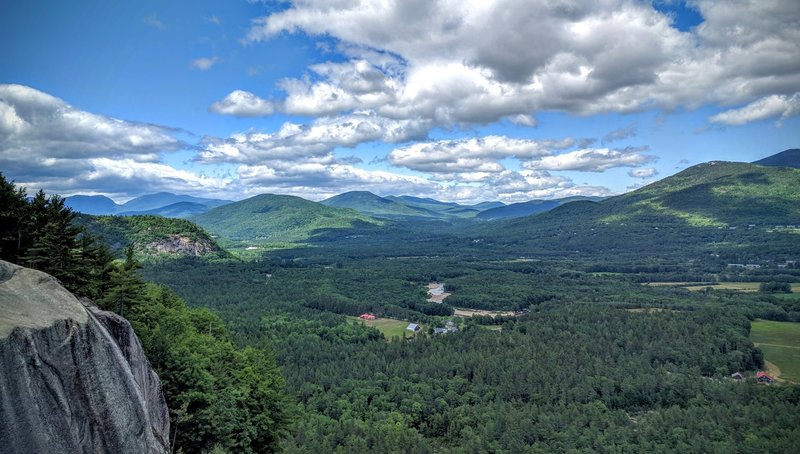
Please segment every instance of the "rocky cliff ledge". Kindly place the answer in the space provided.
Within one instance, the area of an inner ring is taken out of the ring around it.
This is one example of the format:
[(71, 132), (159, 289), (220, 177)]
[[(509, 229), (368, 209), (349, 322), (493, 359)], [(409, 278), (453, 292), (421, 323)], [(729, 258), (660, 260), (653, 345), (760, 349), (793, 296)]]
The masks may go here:
[(169, 426), (168, 411), (157, 375), (151, 368), (129, 323), (122, 317), (81, 303), (49, 275), (0, 261), (0, 451), (12, 453), (63, 453), (68, 452), (169, 453)]
[(222, 252), (216, 244), (211, 241), (203, 239), (192, 239), (188, 237), (175, 234), (170, 234), (165, 238), (149, 243), (145, 246), (145, 250), (150, 253), (161, 254), (173, 254), (193, 256), (200, 256)]

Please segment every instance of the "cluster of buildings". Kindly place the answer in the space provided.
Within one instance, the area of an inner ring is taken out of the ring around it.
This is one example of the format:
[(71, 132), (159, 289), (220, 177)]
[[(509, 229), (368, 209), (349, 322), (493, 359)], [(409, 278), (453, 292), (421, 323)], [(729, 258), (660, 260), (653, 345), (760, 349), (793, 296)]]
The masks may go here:
[[(762, 384), (771, 384), (776, 382), (775, 378), (763, 371), (758, 371), (755, 376), (756, 382)], [(743, 374), (739, 372), (735, 373), (731, 374), (730, 378), (737, 381), (742, 381), (746, 379)]]
[(452, 320), (447, 320), (444, 327), (434, 327), (434, 334), (442, 334), (455, 333), (459, 331), (458, 327), (454, 324)]

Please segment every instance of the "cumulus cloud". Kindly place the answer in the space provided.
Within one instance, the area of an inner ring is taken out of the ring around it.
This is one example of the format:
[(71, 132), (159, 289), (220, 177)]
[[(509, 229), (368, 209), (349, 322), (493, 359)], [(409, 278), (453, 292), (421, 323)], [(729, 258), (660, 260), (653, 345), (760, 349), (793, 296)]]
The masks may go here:
[(75, 193), (101, 193), (123, 197), (139, 193), (144, 189), (153, 191), (166, 190), (214, 194), (229, 183), (224, 179), (207, 177), (176, 169), (159, 162), (163, 153), (182, 149), (188, 146), (173, 136), (174, 130), (162, 126), (125, 121), (80, 110), (55, 97), (29, 87), (20, 85), (0, 85), (0, 170), (19, 184), (35, 190), (40, 188), (67, 195)]
[(127, 157), (139, 161), (154, 161), (160, 152), (180, 149), (184, 144), (173, 136), (173, 131), (161, 126), (126, 121), (78, 110), (58, 98), (26, 86), (10, 84), (0, 85), (0, 148), (3, 158), (21, 161), (43, 159), (82, 159), (105, 156)]
[(788, 117), (800, 114), (800, 93), (796, 93), (792, 96), (774, 95), (764, 97), (738, 109), (731, 109), (712, 116), (709, 120), (715, 123), (719, 123), (731, 125), (740, 125), (755, 121), (778, 117), (782, 120)]
[(248, 117), (265, 116), (270, 114), (274, 111), (274, 107), (272, 103), (249, 92), (241, 90), (235, 90), (219, 101), (215, 102), (209, 107), (209, 111), (224, 115), (230, 115), (240, 117)]
[(200, 71), (206, 71), (210, 69), (217, 63), (219, 59), (217, 56), (200, 58), (191, 61), (190, 64), (191, 67)]
[(600, 172), (617, 167), (635, 167), (658, 160), (657, 156), (641, 154), (642, 149), (638, 148), (618, 150), (603, 148), (595, 148), (593, 149), (582, 149), (558, 155), (548, 156), (539, 159), (523, 162), (522, 166), (529, 169), (552, 170), (570, 170), (590, 172)]
[(501, 172), (505, 168), (497, 161), (506, 158), (527, 159), (551, 154), (553, 149), (563, 149), (574, 145), (572, 138), (559, 141), (545, 140), (515, 139), (502, 136), (486, 136), (488, 137), (454, 140), (445, 140), (433, 142), (423, 142), (392, 150), (387, 157), (391, 164), (419, 171), (439, 173), (476, 172)]
[(650, 2), (610, 1), (566, 3), (537, 0), (528, 1), (496, 0), (404, 2), (400, 0), (383, 2), (304, 0), (290, 3), (290, 7), (255, 20), (244, 40), (252, 42), (265, 40), (285, 32), (336, 38), (347, 61), (311, 66), (312, 77), (283, 82), (287, 112), (311, 115), (328, 115), (372, 108), (380, 115), (395, 118), (426, 118), (440, 125), (487, 123), (504, 118), (521, 119), (538, 111), (559, 110), (582, 114), (637, 111), (652, 108), (695, 108), (708, 103), (726, 105), (746, 103), (770, 96), (792, 96), (800, 85), (800, 35), (795, 24), (800, 16), (800, 4), (791, 0), (771, 0), (762, 2), (697, 0), (691, 3), (705, 20), (689, 32), (674, 28), (673, 18), (654, 9)]
[(296, 161), (312, 159), (325, 159), (330, 160), (334, 149), (341, 147), (349, 148), (365, 142), (380, 141), (391, 143), (399, 143), (415, 139), (424, 138), (429, 126), (424, 122), (409, 120), (392, 120), (370, 114), (354, 114), (352, 115), (318, 119), (309, 124), (304, 125), (286, 122), (276, 133), (251, 132), (243, 134), (236, 134), (227, 139), (208, 138), (198, 158), (200, 162), (208, 163), (217, 162), (229, 162), (255, 164), (268, 160)]

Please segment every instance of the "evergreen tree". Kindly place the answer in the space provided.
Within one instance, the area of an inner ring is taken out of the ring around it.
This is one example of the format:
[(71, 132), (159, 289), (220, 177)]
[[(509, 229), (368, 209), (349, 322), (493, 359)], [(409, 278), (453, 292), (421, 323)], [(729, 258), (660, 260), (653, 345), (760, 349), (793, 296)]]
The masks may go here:
[(0, 172), (0, 258), (16, 262), (23, 243), (23, 235), (25, 231), (25, 221), (28, 217), (28, 213), (29, 209), (25, 189), (21, 188), (17, 189), (12, 181), (6, 180), (4, 176)]
[(70, 289), (75, 280), (81, 264), (75, 262), (74, 252), (77, 248), (77, 238), (80, 232), (79, 228), (72, 225), (75, 215), (72, 210), (64, 205), (64, 199), (55, 195), (45, 200), (44, 193), (40, 191), (31, 202), (31, 208), (30, 230), (32, 238), (31, 244), (20, 261), (23, 265), (38, 269), (53, 275), (58, 278)]
[(82, 265), (82, 272), (76, 274), (73, 292), (79, 295), (85, 296), (93, 300), (98, 300), (105, 294), (109, 287), (111, 278), (111, 273), (115, 269), (113, 256), (108, 247), (103, 243), (98, 241), (86, 232), (82, 232), (78, 240), (77, 248), (74, 252), (74, 260)]
[(134, 310), (143, 297), (145, 284), (139, 276), (137, 271), (141, 266), (139, 262), (134, 258), (133, 245), (126, 247), (124, 262), (116, 265), (115, 269), (110, 272), (110, 277), (108, 288), (98, 303), (101, 308), (118, 311), (120, 315), (125, 316), (126, 307), (129, 310)]

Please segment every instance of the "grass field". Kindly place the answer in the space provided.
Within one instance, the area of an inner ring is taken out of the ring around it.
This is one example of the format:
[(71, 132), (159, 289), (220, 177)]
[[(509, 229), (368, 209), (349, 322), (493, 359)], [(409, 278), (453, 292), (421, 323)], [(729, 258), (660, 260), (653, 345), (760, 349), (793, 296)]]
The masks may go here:
[(765, 359), (780, 369), (780, 378), (794, 382), (800, 382), (800, 323), (757, 320), (752, 322), (751, 339), (765, 353)]
[(745, 292), (757, 292), (761, 283), (759, 282), (720, 282), (714, 285), (708, 285), (686, 286), (686, 288), (691, 291), (701, 291), (708, 287), (710, 287), (716, 290), (733, 290)]
[[(411, 331), (405, 331), (410, 322), (386, 318), (377, 318), (374, 320), (362, 320), (356, 317), (350, 317), (351, 319), (363, 322), (365, 325), (373, 327), (379, 330), (387, 340), (392, 340), (393, 337), (398, 337), (402, 339), (404, 336), (409, 337), (412, 335)], [(424, 331), (424, 327), (419, 331)]]
[[(682, 287), (692, 291), (702, 291), (709, 287), (716, 290), (733, 290), (745, 292), (758, 292), (761, 282), (729, 282), (707, 283), (673, 282), (652, 282), (647, 284), (650, 286), (661, 286)], [(783, 296), (792, 298), (796, 295), (800, 295), (800, 284), (791, 284), (793, 294), (783, 294), (777, 293), (776, 296)]]

